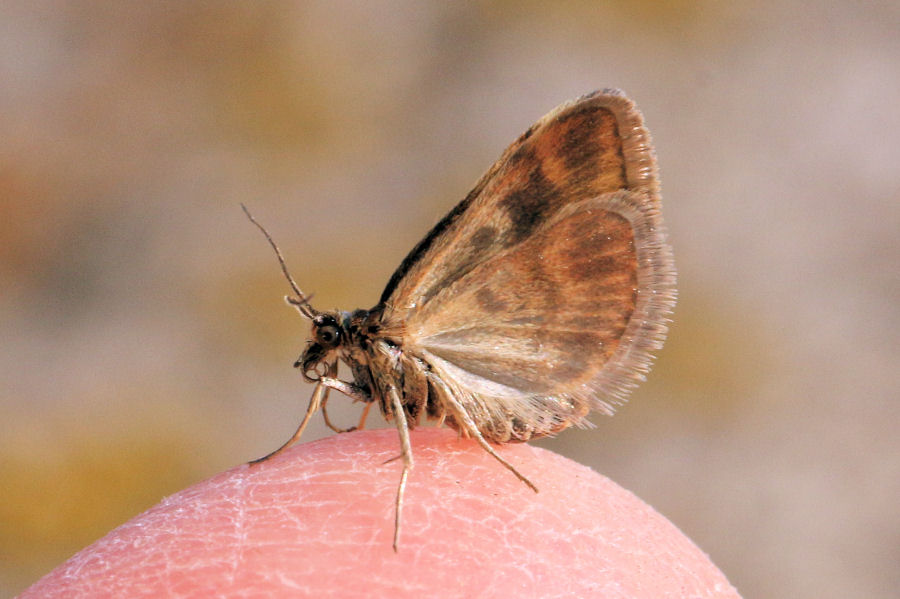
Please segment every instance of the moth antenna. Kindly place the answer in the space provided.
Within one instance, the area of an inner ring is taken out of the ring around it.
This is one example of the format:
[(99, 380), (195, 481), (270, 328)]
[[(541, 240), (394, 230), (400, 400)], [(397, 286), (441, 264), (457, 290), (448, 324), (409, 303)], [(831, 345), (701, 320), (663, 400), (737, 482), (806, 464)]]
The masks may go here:
[(263, 234), (274, 251), (276, 255), (282, 271), (284, 275), (297, 297), (286, 297), (287, 302), (296, 307), (301, 314), (310, 319), (314, 318), (318, 313), (309, 303), (310, 298), (302, 292), (289, 272), (285, 261), (283, 255), (278, 246), (265, 227), (258, 222), (242, 202), (240, 206), (248, 218)]
[(290, 296), (285, 296), (286, 303), (294, 307), (303, 315), (307, 317), (312, 318), (306, 311), (311, 311), (314, 315), (318, 313), (310, 304), (310, 303), (315, 294), (310, 294), (309, 296), (301, 298)]

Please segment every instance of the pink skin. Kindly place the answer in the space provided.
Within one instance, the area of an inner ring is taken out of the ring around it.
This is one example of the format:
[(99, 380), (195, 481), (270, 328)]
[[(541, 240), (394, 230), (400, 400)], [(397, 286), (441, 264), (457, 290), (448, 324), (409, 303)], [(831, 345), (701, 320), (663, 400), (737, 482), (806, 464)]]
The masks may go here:
[(400, 452), (395, 430), (355, 432), (296, 446), (269, 461), (250, 467), (242, 465), (173, 495), (75, 555), (23, 593), (20, 597), (392, 597), (471, 597), (738, 598), (738, 594), (705, 555), (671, 523), (627, 491), (589, 469), (554, 453), (522, 444), (501, 446), (498, 451), (541, 489), (536, 495), (471, 440), (460, 440), (452, 430), (425, 428), (411, 432), (415, 464), (407, 488), (399, 553), (392, 550), (394, 496), (402, 462), (383, 463)]

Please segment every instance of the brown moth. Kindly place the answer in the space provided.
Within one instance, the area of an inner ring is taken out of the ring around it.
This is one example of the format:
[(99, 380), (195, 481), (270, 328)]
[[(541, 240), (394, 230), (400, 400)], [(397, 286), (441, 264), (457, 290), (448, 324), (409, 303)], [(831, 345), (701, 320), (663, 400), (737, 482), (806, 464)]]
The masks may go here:
[[(404, 491), (413, 460), (408, 432), (424, 419), (440, 421), (475, 441), (534, 491), (537, 487), (495, 451), (491, 445), (551, 435), (572, 426), (586, 426), (591, 409), (608, 415), (649, 372), (653, 351), (661, 348), (667, 331), (667, 316), (675, 305), (675, 268), (662, 221), (656, 159), (649, 134), (635, 105), (618, 90), (595, 91), (555, 109), (523, 133), (477, 183), (474, 189), (411, 250), (389, 281), (377, 305), (367, 310), (322, 312), (313, 308), (288, 273), (280, 252), (266, 231), (247, 213), (273, 246), (295, 295), (285, 298), (312, 322), (311, 337), (296, 364), (307, 381), (316, 383), (305, 417), (291, 440), (256, 463), (277, 455), (300, 437), (312, 415), (321, 407), (327, 424), (336, 431), (324, 412), (329, 390), (336, 390), (366, 405), (358, 427), (362, 429), (370, 405), (377, 404), (386, 420), (395, 422), (400, 437), (402, 468), (395, 504), (394, 551), (399, 541)], [(350, 368), (349, 380), (338, 379), (339, 361)]]

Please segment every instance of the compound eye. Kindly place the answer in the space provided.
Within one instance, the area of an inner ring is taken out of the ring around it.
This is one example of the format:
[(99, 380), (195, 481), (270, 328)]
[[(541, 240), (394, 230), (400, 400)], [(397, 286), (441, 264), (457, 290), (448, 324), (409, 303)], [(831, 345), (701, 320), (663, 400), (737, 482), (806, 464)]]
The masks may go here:
[(331, 348), (337, 346), (340, 342), (341, 333), (340, 328), (334, 325), (326, 325), (316, 329), (316, 342), (325, 347)]

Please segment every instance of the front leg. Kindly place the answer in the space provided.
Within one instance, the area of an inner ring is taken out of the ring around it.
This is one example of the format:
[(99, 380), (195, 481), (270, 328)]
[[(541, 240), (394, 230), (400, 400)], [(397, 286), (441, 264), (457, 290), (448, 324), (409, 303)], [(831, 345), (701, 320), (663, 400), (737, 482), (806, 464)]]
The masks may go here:
[(323, 377), (320, 381), (330, 389), (335, 389), (347, 395), (356, 401), (363, 401), (365, 405), (358, 425), (347, 428), (342, 428), (338, 427), (332, 423), (328, 415), (327, 406), (328, 395), (326, 393), (321, 405), (324, 420), (326, 425), (335, 432), (340, 433), (345, 433), (363, 429), (372, 404), (371, 396), (366, 389), (355, 384), (343, 381), (330, 377)]
[[(331, 425), (325, 412), (325, 406), (327, 402), (329, 389), (334, 389), (341, 392), (355, 400), (366, 402), (368, 408), (371, 404), (371, 395), (368, 390), (351, 383), (328, 377), (321, 377), (317, 383), (309, 403), (306, 414), (293, 436), (279, 448), (269, 454), (248, 463), (252, 465), (265, 461), (279, 454), (295, 443), (301, 436), (314, 413), (321, 408), (325, 417), (326, 424), (337, 432), (345, 432)], [(365, 418), (362, 419), (359, 428), (361, 428)], [(368, 409), (364, 410), (364, 416), (368, 413)]]
[(355, 384), (331, 377), (321, 377), (318, 382), (326, 387), (340, 392), (354, 400), (366, 403), (370, 403), (373, 401), (372, 396), (369, 390)]
[(327, 388), (320, 381), (316, 386), (312, 395), (305, 415), (302, 421), (293, 436), (279, 448), (268, 454), (260, 458), (251, 461), (248, 465), (252, 465), (263, 462), (279, 454), (288, 448), (300, 438), (312, 416), (319, 408), (324, 400), (323, 399), (327, 394)]

